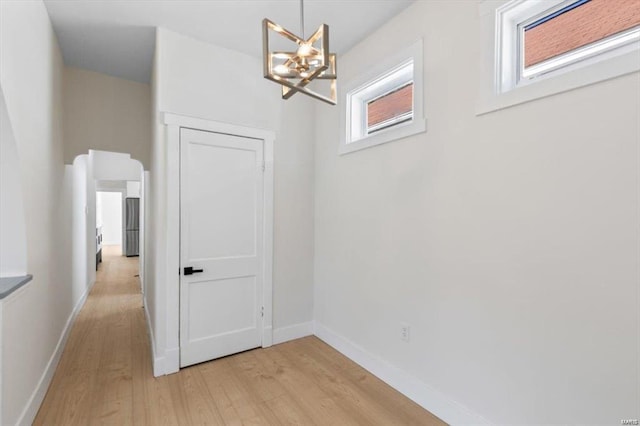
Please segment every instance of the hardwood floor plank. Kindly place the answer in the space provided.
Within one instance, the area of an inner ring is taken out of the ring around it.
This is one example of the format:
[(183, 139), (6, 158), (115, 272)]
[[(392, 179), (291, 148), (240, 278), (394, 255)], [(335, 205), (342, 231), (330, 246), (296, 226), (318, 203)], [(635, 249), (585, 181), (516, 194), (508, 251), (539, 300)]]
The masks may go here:
[(226, 378), (225, 367), (221, 362), (209, 362), (198, 366), (199, 373), (201, 374), (211, 399), (215, 404), (225, 424), (232, 426), (238, 426), (243, 424), (241, 418), (232, 401), (227, 394), (223, 384)]
[(137, 327), (133, 326), (137, 322), (145, 322), (143, 310), (141, 306), (132, 318), (132, 327), (135, 331), (132, 336), (132, 358), (133, 378), (132, 382), (133, 392), (133, 415), (134, 423), (140, 425), (175, 425), (179, 423), (174, 411), (171, 407), (172, 403), (168, 382), (168, 377), (164, 376), (157, 379), (153, 377), (152, 366), (149, 360), (149, 340), (146, 328)]
[(300, 339), (300, 347), (309, 355), (327, 364), (338, 372), (353, 385), (376, 401), (389, 412), (395, 413), (404, 425), (421, 425), (428, 424), (439, 425), (443, 424), (442, 420), (427, 412), (432, 418), (430, 423), (426, 423), (424, 418), (425, 410), (417, 404), (396, 391), (358, 365), (344, 357), (336, 355), (336, 351), (325, 343), (317, 339)]
[(257, 351), (248, 351), (229, 358), (229, 363), (236, 368), (233, 369), (241, 379), (250, 393), (252, 393), (257, 401), (264, 402), (286, 395), (286, 389), (279, 383), (275, 379), (272, 375), (267, 372), (258, 360), (256, 354)]
[[(131, 363), (131, 327), (124, 313), (129, 311), (131, 303), (126, 296), (120, 294), (122, 287), (128, 283), (117, 280), (111, 287), (118, 293), (108, 298), (109, 310), (112, 314), (103, 319), (104, 331), (103, 335), (104, 341), (103, 351), (100, 358), (97, 387), (101, 390), (94, 395), (93, 406), (93, 411), (103, 422), (113, 424), (132, 424), (132, 405), (133, 399), (131, 382), (132, 378)], [(118, 350), (114, 350), (117, 346)]]
[(286, 393), (275, 398), (273, 398), (263, 403), (274, 415), (282, 425), (316, 425), (316, 422), (306, 415), (289, 395)]
[(264, 351), (264, 362), (269, 365), (274, 374), (287, 390), (297, 404), (314, 419), (322, 419), (323, 424), (332, 424), (351, 425), (366, 424), (363, 418), (359, 423), (353, 414), (342, 409), (335, 401), (330, 394), (321, 389), (311, 376), (306, 374), (286, 358), (280, 351), (281, 347), (277, 346)]
[(218, 360), (228, 366), (229, 374), (226, 381), (222, 383), (227, 393), (233, 401), (233, 405), (242, 417), (244, 424), (255, 424), (278, 425), (280, 424), (276, 416), (267, 407), (262, 404), (265, 400), (265, 395), (262, 395), (260, 390), (254, 388), (251, 380), (246, 374), (246, 370), (240, 369), (236, 366), (246, 364), (243, 360), (238, 361), (237, 358), (247, 353), (244, 353), (229, 357)]
[(180, 417), (184, 418), (186, 423), (191, 424), (224, 425), (224, 422), (215, 405), (211, 403), (208, 390), (202, 381), (202, 377), (196, 369), (188, 368), (181, 371), (181, 374), (175, 374), (170, 377), (172, 395), (175, 399), (179, 399), (184, 409), (184, 414)]
[(343, 409), (358, 413), (364, 423), (372, 425), (381, 425), (400, 424), (397, 414), (388, 410), (366, 392), (354, 386), (351, 382), (334, 371), (312, 354), (307, 353), (305, 349), (298, 345), (289, 343), (284, 344), (288, 346), (284, 355), (293, 361), (300, 370), (307, 372), (320, 387), (331, 395)]
[(175, 374), (154, 379), (149, 340), (137, 273), (137, 258), (125, 258), (111, 247), (105, 246), (95, 285), (70, 332), (68, 341), (48, 391), (35, 420), (34, 425), (185, 425), (199, 424), (244, 426), (317, 425), (321, 426), (392, 425), (442, 425), (441, 421), (316, 338), (310, 337), (263, 349), (257, 349), (186, 368)]

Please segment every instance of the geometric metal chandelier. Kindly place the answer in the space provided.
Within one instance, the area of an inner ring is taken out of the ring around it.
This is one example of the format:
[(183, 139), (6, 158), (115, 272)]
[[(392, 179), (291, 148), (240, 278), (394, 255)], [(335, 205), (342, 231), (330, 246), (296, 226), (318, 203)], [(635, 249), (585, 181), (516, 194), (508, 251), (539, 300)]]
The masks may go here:
[[(263, 19), (263, 65), (264, 77), (270, 80), (282, 85), (282, 99), (288, 99), (296, 93), (299, 92), (336, 106), (337, 93), (336, 89), (337, 71), (336, 55), (329, 52), (329, 27), (325, 24), (320, 25), (317, 31), (306, 40), (304, 36), (304, 9), (303, 0), (300, 0), (300, 15), (302, 38), (267, 19)], [(270, 33), (274, 33), (291, 42), (292, 50), (272, 50), (270, 43)], [(328, 94), (322, 94), (310, 88), (310, 83), (314, 81), (318, 82), (322, 80), (329, 80)]]

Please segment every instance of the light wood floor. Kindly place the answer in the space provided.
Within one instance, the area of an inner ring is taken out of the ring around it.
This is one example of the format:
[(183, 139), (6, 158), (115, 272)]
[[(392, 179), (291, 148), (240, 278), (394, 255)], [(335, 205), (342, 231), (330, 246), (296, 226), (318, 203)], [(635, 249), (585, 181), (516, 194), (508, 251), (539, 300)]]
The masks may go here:
[(153, 378), (150, 351), (137, 274), (137, 259), (118, 256), (111, 247), (106, 247), (95, 285), (76, 321), (48, 392), (35, 420), (35, 425), (78, 425), (101, 424), (124, 425), (188, 425), (193, 424), (278, 425), (440, 425), (444, 423), (349, 360), (315, 337), (304, 338), (265, 349), (258, 349), (183, 369), (177, 374)]

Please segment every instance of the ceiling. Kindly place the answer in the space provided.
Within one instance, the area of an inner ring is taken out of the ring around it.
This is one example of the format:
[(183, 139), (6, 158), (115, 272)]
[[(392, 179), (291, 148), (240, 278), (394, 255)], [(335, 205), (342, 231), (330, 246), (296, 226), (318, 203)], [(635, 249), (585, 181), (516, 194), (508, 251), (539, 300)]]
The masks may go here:
[[(139, 82), (149, 82), (155, 41), (155, 27), (162, 27), (207, 42), (261, 58), (261, 20), (266, 17), (295, 33), (300, 33), (300, 5), (298, 0), (55, 0), (44, 0), (62, 51), (65, 64)], [(306, 37), (323, 22), (330, 26), (330, 50), (339, 54), (343, 53), (409, 5), (414, 0), (307, 0), (304, 4)]]

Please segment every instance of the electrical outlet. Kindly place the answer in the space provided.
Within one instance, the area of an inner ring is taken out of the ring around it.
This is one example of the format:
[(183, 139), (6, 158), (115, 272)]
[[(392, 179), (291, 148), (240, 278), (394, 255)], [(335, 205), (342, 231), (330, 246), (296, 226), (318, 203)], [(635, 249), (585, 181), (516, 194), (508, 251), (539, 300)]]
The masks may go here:
[(405, 323), (401, 323), (401, 330), (400, 328), (401, 335), (400, 333), (401, 340), (408, 342), (410, 341), (410, 327), (409, 325)]

